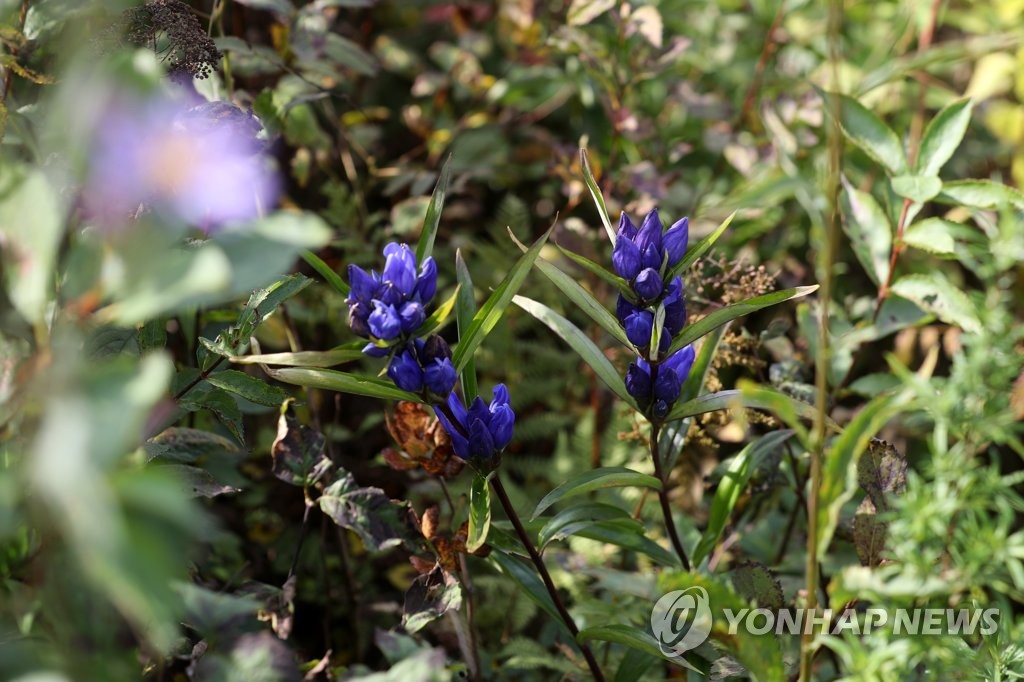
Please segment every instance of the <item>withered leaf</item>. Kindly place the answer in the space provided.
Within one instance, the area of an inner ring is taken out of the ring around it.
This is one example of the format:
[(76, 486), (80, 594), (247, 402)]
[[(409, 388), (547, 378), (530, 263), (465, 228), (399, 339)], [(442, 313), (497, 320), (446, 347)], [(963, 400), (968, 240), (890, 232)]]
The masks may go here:
[(318, 501), (321, 510), (337, 524), (358, 534), (369, 551), (376, 552), (404, 544), (412, 549), (419, 545), (419, 531), (414, 514), (408, 502), (397, 502), (390, 499), (379, 487), (360, 487), (349, 472), (339, 470), (339, 477), (324, 492)]
[(415, 633), (450, 610), (460, 608), (462, 601), (462, 592), (461, 587), (454, 575), (438, 564), (430, 572), (415, 579), (412, 585), (406, 593), (403, 608), (403, 626), (409, 633)]
[(905, 488), (907, 465), (905, 457), (890, 444), (879, 439), (872, 439), (868, 449), (858, 461), (858, 481), (877, 509), (885, 511), (891, 508), (886, 496), (890, 494), (901, 494)]
[(870, 498), (865, 498), (861, 503), (854, 517), (853, 526), (853, 533), (854, 543), (858, 557), (864, 566), (877, 566), (882, 562), (887, 534), (887, 525), (878, 519), (875, 506)]
[(307, 487), (315, 483), (333, 466), (324, 453), (326, 440), (324, 435), (318, 431), (300, 423), (294, 416), (291, 404), (294, 400), (290, 399), (282, 403), (277, 435), (271, 447), (274, 475), (281, 480), (293, 485)]

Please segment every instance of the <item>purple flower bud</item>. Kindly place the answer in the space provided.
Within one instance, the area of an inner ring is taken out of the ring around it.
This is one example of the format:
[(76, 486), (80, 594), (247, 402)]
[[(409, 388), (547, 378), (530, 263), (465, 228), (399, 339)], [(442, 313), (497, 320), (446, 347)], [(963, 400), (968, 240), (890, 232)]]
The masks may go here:
[[(435, 409), (442, 425), (451, 437), (457, 455), (465, 459), (469, 458), (486, 461), (491, 459), (508, 445), (512, 438), (515, 415), (509, 404), (509, 394), (507, 389), (502, 383), (495, 386), (491, 403), (487, 404), (478, 396), (467, 410), (454, 392), (450, 394), (447, 404), (458, 423), (454, 424), (439, 410)], [(469, 433), (469, 438), (462, 437), (462, 433)]]
[(361, 268), (355, 265), (348, 265), (348, 272), (349, 282), (351, 289), (347, 300), (351, 303), (356, 302), (368, 305), (373, 298), (379, 283), (373, 276)]
[(367, 323), (367, 319), (370, 313), (369, 303), (354, 302), (349, 304), (349, 310), (348, 323), (354, 333), (361, 337), (366, 338), (370, 337), (370, 331)]
[(671, 268), (678, 264), (685, 254), (688, 246), (689, 231), (688, 227), (688, 218), (684, 217), (672, 225), (668, 231), (664, 234), (662, 242), (663, 247), (668, 255), (668, 267)]
[(437, 280), (437, 267), (433, 257), (427, 257), (421, 266), (416, 287), (415, 296), (423, 305), (427, 305), (431, 300), (436, 292)]
[(677, 400), (681, 392), (682, 384), (677, 374), (673, 371), (664, 367), (660, 367), (657, 378), (654, 383), (653, 393), (656, 401), (661, 401), (670, 406)]
[(414, 291), (417, 281), (415, 256), (408, 245), (392, 242), (385, 246), (384, 251), (386, 261), (382, 276), (383, 280), (390, 283), (400, 291), (403, 296), (410, 296)]
[(451, 393), (458, 378), (457, 372), (449, 358), (434, 360), (424, 367), (424, 383), (429, 393), (435, 396), (446, 396)]
[(660, 253), (662, 245), (662, 227), (657, 209), (653, 209), (645, 217), (635, 240), (638, 247), (642, 252), (646, 251), (649, 246), (653, 246)]
[(627, 214), (623, 211), (620, 215), (616, 242), (619, 239), (624, 238), (630, 241), (634, 240), (637, 234), (637, 229)]
[(674, 373), (677, 377), (680, 383), (684, 383), (688, 377), (695, 359), (695, 351), (691, 343), (675, 353), (661, 364), (661, 371), (666, 371)]
[(640, 311), (627, 317), (624, 321), (624, 327), (626, 335), (629, 341), (642, 350), (646, 349), (650, 343), (653, 327), (654, 316), (649, 311)]
[(632, 280), (639, 272), (641, 268), (641, 254), (635, 243), (628, 239), (618, 238), (612, 254), (612, 261), (614, 269), (618, 275), (628, 280)]
[[(456, 455), (464, 460), (469, 458), (469, 443), (459, 430), (439, 408), (435, 407), (435, 413), (439, 421), (451, 440)], [(447, 405), (460, 425), (464, 424), (466, 417), (466, 410), (456, 393), (452, 392), (447, 398)]]
[(648, 364), (642, 360), (631, 363), (626, 375), (625, 383), (628, 393), (642, 405), (646, 404), (650, 400), (652, 387)]
[(660, 271), (663, 259), (663, 251), (653, 244), (649, 244), (643, 250), (641, 258), (641, 268), (652, 268)]
[(422, 369), (411, 351), (407, 349), (395, 355), (388, 367), (387, 374), (398, 387), (405, 391), (418, 392), (423, 388), (424, 378)]
[(400, 308), (399, 313), (401, 320), (401, 331), (406, 334), (411, 334), (417, 330), (423, 323), (426, 317), (422, 304), (412, 301), (406, 303)]
[(657, 270), (649, 267), (641, 271), (634, 280), (633, 288), (642, 299), (648, 301), (653, 301), (662, 293), (662, 282), (661, 277)]
[(620, 323), (624, 321), (628, 316), (641, 310), (620, 293), (618, 296), (616, 304), (616, 316)]
[(370, 314), (367, 321), (372, 335), (380, 339), (387, 340), (391, 340), (397, 338), (401, 332), (402, 324), (402, 320), (393, 305), (387, 305), (375, 300), (374, 303), (374, 310)]
[(662, 400), (655, 400), (655, 401), (651, 409), (652, 415), (657, 419), (663, 419), (668, 414), (670, 405)]
[(489, 460), (495, 453), (495, 444), (492, 436), (486, 424), (480, 419), (474, 419), (471, 423), (469, 429), (469, 445), (470, 457), (476, 459)]
[(515, 418), (515, 414), (510, 405), (510, 398), (508, 390), (504, 384), (497, 384), (494, 388), (492, 401), (489, 406), (491, 414), (489, 429), (492, 435), (496, 450), (501, 451), (511, 442)]

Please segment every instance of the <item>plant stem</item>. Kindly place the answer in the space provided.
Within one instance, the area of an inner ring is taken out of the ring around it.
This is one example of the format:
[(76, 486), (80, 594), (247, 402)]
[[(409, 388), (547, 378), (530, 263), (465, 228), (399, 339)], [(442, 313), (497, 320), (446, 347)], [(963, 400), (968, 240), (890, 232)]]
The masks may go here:
[(217, 361), (206, 370), (202, 371), (198, 376), (175, 394), (173, 400), (178, 401), (188, 393), (193, 388), (200, 383), (205, 380), (221, 365), (225, 358), (222, 355)]
[(668, 536), (683, 566), (687, 571), (691, 570), (691, 565), (675, 526), (668, 494), (668, 473), (663, 470), (660, 451), (659, 438), (661, 427), (660, 422), (652, 422), (650, 440), (650, 451), (654, 464), (655, 474), (661, 483), (661, 489), (657, 492)]
[[(579, 633), (578, 629), (563, 603), (541, 557), (523, 526), (515, 509), (510, 500), (498, 475), (493, 475), (490, 480), (491, 485), (514, 528), (519, 539), (526, 549), (544, 584), (563, 622), (575, 640)], [(603, 682), (604, 678), (600, 668), (589, 646), (585, 643), (577, 642), (595, 680)]]
[[(840, 133), (836, 126), (831, 126), (829, 133), (829, 170), (826, 191), (831, 210), (829, 218), (822, 230), (823, 240), (818, 253), (818, 270), (821, 280), (818, 350), (816, 361), (816, 409), (814, 421), (813, 439), (810, 455), (810, 488), (807, 500), (808, 525), (805, 568), (807, 610), (813, 612), (817, 606), (817, 593), (819, 580), (818, 541), (819, 530), (817, 521), (828, 412), (828, 370), (830, 362), (829, 335), (829, 309), (833, 285), (833, 264), (836, 238), (840, 218), (838, 204), (842, 147)], [(838, 83), (839, 45), (843, 8), (841, 0), (832, 0), (829, 4), (828, 29), (830, 51), (829, 59), (834, 84)], [(814, 651), (811, 632), (807, 629), (802, 636), (799, 680), (807, 682), (811, 679)], [(839, 120), (839, 99), (832, 98), (832, 120)]]

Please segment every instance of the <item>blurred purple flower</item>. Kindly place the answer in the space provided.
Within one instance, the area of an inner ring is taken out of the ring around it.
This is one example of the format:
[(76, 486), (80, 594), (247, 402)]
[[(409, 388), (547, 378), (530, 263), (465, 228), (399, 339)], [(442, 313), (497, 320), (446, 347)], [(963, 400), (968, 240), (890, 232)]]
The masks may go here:
[(262, 127), (256, 117), (226, 102), (210, 102), (191, 107), (162, 96), (143, 102), (122, 100), (112, 105), (95, 131), (90, 152), (90, 166), (83, 199), (87, 214), (105, 226), (116, 227), (125, 224), (143, 208), (175, 216), (186, 223), (206, 229), (214, 229), (226, 224), (255, 218), (274, 207), (280, 190), (280, 180), (262, 153), (263, 144), (256, 136)]

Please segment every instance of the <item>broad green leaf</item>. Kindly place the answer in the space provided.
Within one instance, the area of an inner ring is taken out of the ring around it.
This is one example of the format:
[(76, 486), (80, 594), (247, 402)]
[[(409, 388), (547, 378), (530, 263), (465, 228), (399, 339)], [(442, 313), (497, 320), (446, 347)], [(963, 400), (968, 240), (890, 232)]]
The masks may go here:
[(278, 406), (287, 398), (287, 394), (279, 388), (272, 386), (257, 378), (236, 370), (225, 370), (207, 376), (207, 381), (212, 385), (240, 396), (254, 403), (269, 406)]
[(622, 659), (616, 671), (613, 682), (638, 682), (647, 672), (661, 657), (656, 658), (636, 649), (630, 649)]
[(460, 340), (453, 353), (453, 363), (457, 371), (462, 371), (486, 336), (500, 321), (508, 305), (518, 291), (537, 258), (541, 249), (546, 242), (554, 226), (551, 227), (520, 258), (493, 292), (474, 317), (465, 334)]
[(474, 478), (470, 489), (469, 504), (468, 533), (466, 543), (466, 551), (472, 553), (478, 550), (486, 542), (491, 522), (491, 512), (488, 476), (477, 474)]
[[(461, 250), (456, 250), (456, 275), (459, 286), (458, 295), (456, 301), (456, 318), (459, 337), (461, 339), (468, 329), (476, 312), (475, 291), (471, 276), (462, 255)], [(467, 404), (471, 403), (478, 394), (475, 360), (470, 358), (460, 373), (460, 377), (464, 398)]]
[(680, 261), (669, 273), (670, 278), (681, 274), (701, 257), (707, 253), (730, 225), (736, 215), (736, 211), (733, 211), (714, 231), (706, 236), (694, 246), (689, 248)]
[(747, 601), (736, 594), (732, 587), (711, 576), (681, 571), (663, 571), (658, 578), (658, 589), (662, 594), (674, 591), (693, 591), (702, 590), (711, 611), (711, 621), (710, 638), (734, 656), (751, 674), (757, 682), (784, 682), (787, 678), (778, 636), (771, 632), (761, 635), (752, 634), (740, 626), (734, 634), (729, 632), (729, 623), (724, 613), (725, 608), (735, 613), (752, 607)]
[(412, 393), (399, 389), (389, 380), (363, 376), (327, 369), (292, 367), (276, 369), (267, 367), (265, 370), (272, 378), (285, 383), (389, 400), (402, 400), (416, 402), (423, 402), (420, 397)]
[(551, 542), (561, 540), (600, 521), (613, 520), (632, 519), (628, 512), (613, 505), (602, 503), (586, 503), (567, 507), (550, 518), (538, 533), (537, 540), (538, 547), (541, 551)]
[[(602, 223), (613, 246), (616, 241), (616, 231), (611, 224), (602, 192), (595, 179), (589, 163), (587, 152), (585, 148), (580, 148), (580, 162), (584, 177), (585, 182), (598, 211)], [(588, 4), (593, 5), (592, 0), (583, 0)], [(573, 4), (580, 4), (578, 0)], [(612, 3), (608, 3), (609, 8)]]
[(970, 99), (961, 99), (945, 107), (929, 122), (922, 137), (916, 162), (916, 173), (925, 176), (935, 176), (952, 156), (962, 141), (971, 119), (973, 103)]
[[(616, 318), (598, 301), (574, 279), (549, 262), (542, 258), (538, 258), (535, 265), (539, 270), (597, 324), (614, 338), (628, 348), (634, 347), (626, 336), (623, 328)], [(510, 233), (511, 237), (521, 250), (525, 250), (525, 246)], [(594, 268), (601, 269), (595, 263)], [(563, 250), (567, 254), (571, 253)]]
[(834, 113), (834, 102), (832, 98), (839, 98), (840, 127), (848, 139), (875, 161), (881, 165), (893, 176), (904, 175), (908, 172), (908, 166), (904, 150), (898, 136), (876, 115), (855, 99), (845, 95), (819, 91), (825, 101), (826, 110), (830, 115)]
[(437, 233), (451, 175), (451, 155), (449, 155), (442, 168), (429, 202), (420, 237), (416, 249), (417, 262), (421, 263), (426, 257), (431, 255)]
[(7, 294), (19, 313), (31, 324), (41, 323), (48, 301), (57, 293), (53, 273), (64, 228), (58, 194), (41, 171), (27, 171), (20, 166), (7, 161), (0, 168), (0, 257), (2, 261)]
[(888, 218), (871, 194), (857, 190), (843, 178), (843, 191), (840, 196), (840, 207), (844, 219), (842, 224), (850, 240), (854, 253), (874, 283), (879, 286), (887, 280), (889, 272), (893, 230)]
[(991, 209), (1010, 204), (1018, 208), (1024, 207), (1024, 195), (1018, 190), (1003, 184), (984, 179), (982, 180), (962, 180), (943, 183), (942, 192), (938, 198), (948, 203), (959, 204), (974, 208)]
[(447, 319), (456, 305), (458, 294), (459, 286), (457, 285), (456, 289), (451, 296), (438, 306), (435, 310), (423, 323), (415, 332), (415, 336), (420, 338), (433, 333), (444, 325)]
[(239, 443), (245, 444), (244, 426), (241, 412), (235, 399), (223, 390), (206, 386), (197, 386), (178, 401), (179, 407), (190, 412), (195, 412), (205, 409), (210, 411), (235, 437)]
[(644, 535), (642, 525), (631, 520), (601, 521), (578, 530), (574, 533), (580, 537), (597, 541), (604, 544), (611, 544), (640, 553), (647, 555), (662, 565), (674, 567), (680, 567), (680, 562), (675, 553), (666, 549)]
[(891, 183), (893, 191), (900, 196), (918, 203), (924, 203), (936, 197), (942, 189), (942, 181), (935, 175), (926, 176), (922, 175), (900, 175), (892, 178)]
[(325, 262), (321, 258), (311, 251), (305, 250), (302, 254), (303, 259), (321, 275), (327, 283), (344, 296), (348, 296), (350, 292), (350, 286), (344, 281), (340, 275), (336, 272)]
[[(815, 413), (814, 406), (797, 400), (773, 389), (759, 387), (756, 391), (740, 390), (728, 390), (702, 395), (690, 401), (677, 404), (664, 419), (665, 423), (709, 412), (734, 407), (769, 410), (778, 413), (779, 407), (789, 414), (779, 414), (788, 425), (794, 427), (788, 420), (792, 418), (799, 432), (805, 431), (796, 419), (813, 420)], [(833, 430), (839, 430), (834, 421), (828, 419), (827, 426)]]
[(714, 330), (718, 327), (735, 319), (774, 305), (810, 294), (818, 289), (818, 285), (812, 285), (778, 291), (749, 299), (714, 311), (698, 321), (682, 329), (666, 355), (670, 355)]
[(656, 477), (640, 473), (624, 467), (602, 467), (584, 472), (562, 483), (544, 497), (538, 504), (530, 518), (535, 519), (553, 504), (601, 489), (613, 487), (636, 486), (652, 488), (656, 490), (661, 490), (661, 483)]
[(938, 255), (952, 256), (955, 252), (955, 243), (952, 235), (960, 226), (956, 223), (938, 218), (929, 218), (913, 224), (906, 229), (903, 236), (903, 241), (906, 245)]
[(661, 650), (661, 645), (655, 637), (645, 630), (626, 624), (613, 623), (613, 624), (590, 627), (579, 632), (577, 640), (580, 644), (593, 640), (610, 642), (623, 645), (646, 654), (674, 662), (678, 662), (677, 658), (664, 655)]
[(637, 409), (636, 403), (626, 389), (623, 378), (604, 354), (588, 336), (569, 321), (543, 304), (528, 298), (516, 296), (513, 301), (521, 308), (545, 324), (560, 337), (593, 369), (595, 373), (612, 391), (633, 408)]
[(782, 430), (767, 434), (743, 448), (732, 460), (717, 488), (711, 504), (707, 527), (691, 556), (692, 565), (698, 566), (711, 552), (719, 541), (731, 514), (741, 494), (748, 483), (753, 464), (761, 457), (778, 447), (793, 435), (792, 431)]
[(346, 344), (327, 351), (305, 351), (272, 353), (228, 357), (231, 362), (237, 364), (262, 364), (282, 366), (326, 368), (365, 357), (361, 349), (365, 344), (361, 341), (354, 344)]
[(845, 502), (850, 499), (857, 487), (857, 463), (873, 437), (898, 411), (903, 399), (890, 395), (882, 395), (870, 401), (854, 418), (834, 441), (824, 457), (819, 495), (817, 516), (818, 532), (817, 557), (821, 562), (826, 558), (827, 550), (839, 521), (840, 510)]
[(891, 288), (892, 293), (912, 301), (923, 309), (934, 314), (945, 322), (959, 326), (965, 331), (975, 333), (981, 331), (981, 323), (968, 296), (938, 271), (932, 271), (928, 273), (907, 275), (894, 282)]

